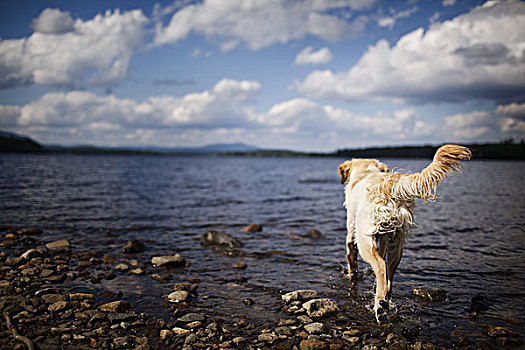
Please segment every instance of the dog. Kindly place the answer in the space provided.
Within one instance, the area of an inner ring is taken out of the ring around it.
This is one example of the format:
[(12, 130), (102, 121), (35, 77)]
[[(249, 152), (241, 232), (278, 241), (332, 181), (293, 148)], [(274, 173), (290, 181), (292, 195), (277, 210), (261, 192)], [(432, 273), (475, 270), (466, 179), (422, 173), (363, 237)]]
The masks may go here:
[(451, 173), (461, 170), (461, 160), (471, 159), (471, 152), (468, 148), (456, 145), (444, 145), (438, 149), (431, 164), (419, 173), (411, 174), (390, 171), (387, 165), (375, 159), (354, 159), (340, 164), (338, 169), (342, 184), (345, 184), (345, 199), (344, 206), (347, 211), (347, 221), (346, 256), (348, 267), (348, 277), (353, 280), (357, 273), (357, 249), (365, 262), (370, 264), (375, 274), (376, 282), (374, 309), (376, 319), (380, 323), (386, 320), (390, 304), (393, 278), (402, 256), (405, 241), (408, 236), (410, 227), (415, 224), (414, 217), (415, 198), (421, 198), (425, 200), (433, 200), (437, 198), (437, 184)]

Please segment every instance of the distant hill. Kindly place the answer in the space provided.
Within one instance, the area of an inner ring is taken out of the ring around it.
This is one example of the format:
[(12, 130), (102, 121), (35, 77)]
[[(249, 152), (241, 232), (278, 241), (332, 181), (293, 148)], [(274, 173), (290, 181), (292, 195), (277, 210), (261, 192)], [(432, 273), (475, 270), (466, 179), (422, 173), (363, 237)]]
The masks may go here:
[[(320, 157), (361, 158), (411, 158), (432, 159), (438, 147), (430, 145), (420, 146), (379, 147), (338, 150), (330, 153), (301, 152), (286, 150), (274, 150), (262, 149), (242, 143), (227, 143), (215, 144), (199, 147), (176, 148), (158, 147), (111, 147), (77, 146), (41, 145), (30, 138), (12, 133), (0, 131), (0, 152), (28, 152), (66, 154), (116, 154), (139, 155), (210, 155), (264, 157), (307, 157), (311, 156)], [(519, 144), (510, 139), (499, 143), (465, 145), (472, 150), (474, 159), (496, 159), (525, 160), (525, 144), (523, 139)]]
[(12, 152), (17, 153), (21, 152), (28, 153), (41, 153), (45, 151), (43, 147), (38, 143), (34, 141), (30, 138), (12, 133), (0, 131), (0, 152)]

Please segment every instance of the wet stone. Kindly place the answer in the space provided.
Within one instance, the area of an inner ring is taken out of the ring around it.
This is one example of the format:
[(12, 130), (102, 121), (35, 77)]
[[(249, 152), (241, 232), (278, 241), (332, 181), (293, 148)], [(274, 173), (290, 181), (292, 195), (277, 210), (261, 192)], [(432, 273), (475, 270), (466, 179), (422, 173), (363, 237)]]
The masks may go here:
[(43, 233), (43, 230), (38, 228), (34, 228), (28, 227), (30, 228), (23, 228), (17, 231), (17, 234), (22, 235), (37, 235)]
[(205, 246), (211, 246), (209, 245), (218, 246), (224, 246), (232, 248), (237, 247), (242, 247), (244, 243), (226, 233), (217, 231), (209, 231), (202, 235), (200, 239), (201, 244)]
[(323, 350), (328, 349), (328, 345), (324, 342), (320, 340), (316, 339), (309, 339), (301, 341), (299, 348), (301, 350)]
[(178, 321), (184, 323), (188, 323), (196, 321), (201, 321), (202, 323), (205, 319), (205, 317), (203, 315), (195, 313), (189, 313), (185, 315), (179, 318), (178, 317)]
[(318, 293), (314, 290), (296, 290), (282, 295), (282, 301), (288, 304), (294, 301), (306, 301), (312, 299), (314, 299), (318, 297)]
[(486, 334), (490, 337), (510, 337), (515, 338), (513, 337), (518, 337), (517, 333), (509, 329), (503, 327), (489, 326), (488, 326), (483, 329)]
[(311, 323), (304, 326), (305, 331), (306, 331), (310, 334), (319, 334), (323, 332), (325, 328), (324, 324), (317, 322), (313, 323)]
[(247, 264), (243, 262), (238, 262), (234, 264), (233, 267), (237, 269), (245, 269), (247, 268)]
[(332, 313), (339, 311), (337, 304), (333, 300), (327, 299), (313, 299), (303, 304), (303, 307), (306, 311), (308, 316), (315, 318), (320, 318)]
[(323, 238), (324, 236), (321, 232), (315, 229), (312, 228), (307, 232), (306, 237), (308, 238), (316, 240)]
[(180, 291), (175, 291), (169, 294), (168, 297), (168, 301), (176, 303), (183, 302), (189, 299), (189, 292), (182, 290), (178, 290)]
[(68, 240), (58, 240), (60, 241), (51, 242), (46, 244), (45, 246), (48, 250), (53, 251), (69, 251), (70, 247), (70, 244)]
[(182, 282), (180, 283), (175, 283), (173, 289), (176, 291), (186, 291), (191, 293), (195, 293), (198, 287), (198, 285), (193, 283)]
[(250, 224), (241, 229), (241, 231), (246, 232), (261, 232), (263, 229), (261, 225), (259, 224)]
[(47, 295), (43, 295), (41, 298), (42, 301), (47, 304), (51, 304), (60, 301), (65, 301), (66, 299), (67, 298), (63, 295), (61, 294), (45, 294)]
[(276, 327), (274, 331), (276, 331), (274, 332), (280, 336), (285, 336), (289, 337), (292, 336), (292, 332), (290, 328), (286, 326), (279, 326), (281, 327)]
[(80, 293), (70, 293), (69, 295), (70, 301), (75, 301), (88, 300), (95, 301), (95, 299), (96, 299), (94, 294)]
[(113, 268), (117, 271), (121, 272), (125, 272), (129, 270), (129, 266), (123, 263), (120, 263), (118, 264)]
[(68, 304), (66, 301), (58, 301), (52, 304), (48, 307), (48, 311), (54, 312), (63, 310), (67, 308)]
[(123, 312), (129, 310), (131, 307), (130, 303), (126, 301), (115, 301), (113, 302), (107, 303), (100, 306), (99, 308), (101, 311), (112, 312)]
[(145, 249), (145, 244), (138, 240), (130, 240), (126, 242), (127, 243), (123, 246), (122, 251), (125, 253), (140, 253), (144, 251)]
[(151, 259), (151, 261), (152, 265), (156, 267), (167, 266), (174, 266), (178, 267), (182, 266), (186, 266), (186, 260), (179, 254), (174, 254), (176, 255), (166, 256), (156, 256)]
[(417, 287), (412, 289), (412, 294), (418, 297), (422, 300), (426, 302), (438, 302), (443, 301), (446, 299), (447, 295), (446, 291), (437, 288), (427, 287)]
[(191, 331), (189, 330), (178, 327), (174, 327), (172, 330), (173, 334), (178, 337), (185, 337), (191, 333)]

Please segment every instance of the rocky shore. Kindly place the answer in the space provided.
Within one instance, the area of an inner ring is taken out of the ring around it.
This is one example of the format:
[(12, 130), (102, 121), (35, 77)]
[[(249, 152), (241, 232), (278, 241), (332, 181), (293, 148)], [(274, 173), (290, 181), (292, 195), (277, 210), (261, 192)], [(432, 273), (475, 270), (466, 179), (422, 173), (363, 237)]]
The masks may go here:
[[(404, 349), (425, 350), (445, 348), (484, 349), (522, 346), (522, 336), (507, 328), (491, 326), (483, 327), (485, 342), (479, 343), (457, 332), (447, 339), (429, 339), (423, 330), (407, 328), (394, 312), (389, 322), (381, 325), (356, 317), (355, 313), (370, 312), (364, 309), (354, 310), (312, 290), (297, 290), (282, 294), (279, 310), (279, 321), (256, 325), (242, 318), (229, 315), (217, 315), (214, 311), (195, 307), (193, 302), (199, 298), (199, 279), (175, 283), (171, 282), (171, 271), (188, 267), (183, 252), (148, 257), (147, 261), (134, 259), (134, 254), (144, 252), (144, 244), (136, 239), (122, 243), (121, 251), (130, 257), (116, 259), (112, 251), (93, 251), (77, 249), (67, 240), (47, 242), (41, 240), (43, 231), (37, 228), (20, 228), (1, 227), (0, 254), (0, 309), (2, 321), (0, 328), (0, 349), (261, 349), (296, 349), (300, 350), (329, 349)], [(98, 287), (101, 281), (114, 279), (122, 275), (131, 276), (142, 284), (173, 283), (173, 290), (161, 300), (167, 306), (156, 312), (140, 312), (132, 300), (128, 300), (125, 289), (120, 292), (108, 291)], [(205, 246), (241, 247), (243, 243), (223, 233), (211, 231), (202, 236), (200, 243)], [(418, 288), (413, 295), (431, 301), (446, 298), (444, 292)], [(245, 269), (247, 265), (241, 262), (233, 265), (234, 269)], [(244, 299), (246, 305), (253, 304), (253, 300)], [(246, 229), (261, 230), (257, 225)]]

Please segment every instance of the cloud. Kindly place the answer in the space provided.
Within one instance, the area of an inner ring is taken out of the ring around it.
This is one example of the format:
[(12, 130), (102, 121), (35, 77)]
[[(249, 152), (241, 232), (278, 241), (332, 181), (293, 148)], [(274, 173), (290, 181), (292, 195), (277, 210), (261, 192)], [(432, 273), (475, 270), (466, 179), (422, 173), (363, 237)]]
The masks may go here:
[(499, 105), (496, 110), (495, 113), (499, 115), (515, 117), (523, 119), (525, 119), (525, 103), (515, 103), (515, 102), (510, 104), (504, 105)]
[(281, 0), (240, 2), (236, 0), (206, 0), (201, 3), (192, 4), (179, 8), (174, 8), (175, 12), (167, 26), (163, 26), (159, 20), (157, 24), (154, 45), (159, 46), (180, 41), (186, 38), (192, 33), (201, 34), (214, 41), (223, 39), (222, 50), (227, 51), (236, 47), (239, 42), (244, 42), (251, 50), (257, 50), (276, 43), (285, 43), (311, 35), (327, 40), (332, 41), (355, 36), (362, 32), (366, 24), (366, 16), (354, 16), (351, 22), (335, 14), (336, 11), (359, 11), (371, 7), (375, 1), (371, 0), (342, 1), (338, 0), (307, 0), (298, 2)]
[(514, 1), (492, 2), (473, 9), (468, 13), (447, 21), (431, 25), (426, 32), (421, 28), (404, 35), (392, 48), (386, 40), (381, 40), (367, 50), (356, 64), (347, 71), (335, 72), (328, 70), (318, 70), (311, 73), (301, 82), (296, 83), (296, 88), (306, 96), (351, 101), (386, 99), (420, 103), (447, 101), (447, 102), (464, 101), (470, 99), (490, 99), (500, 101), (508, 99), (525, 99), (525, 56), (523, 44), (525, 40), (525, 3)]
[(442, 5), (445, 6), (453, 6), (456, 2), (456, 0), (443, 0)]
[(32, 27), (36, 33), (37, 32), (48, 34), (63, 34), (69, 32), (74, 31), (74, 22), (71, 17), (69, 12), (63, 11), (56, 9), (47, 8), (41, 13), (39, 17), (33, 20)]
[(314, 52), (312, 46), (308, 46), (296, 55), (294, 63), (297, 65), (305, 65), (310, 64), (314, 65), (326, 63), (332, 60), (332, 55), (330, 50), (326, 46)]
[(392, 30), (398, 20), (402, 18), (407, 18), (418, 11), (418, 8), (419, 7), (415, 6), (411, 8), (406, 10), (395, 13), (395, 12), (390, 16), (379, 17), (377, 20), (378, 25), (381, 27), (387, 27), (391, 30)]
[(45, 9), (33, 23), (34, 33), (28, 38), (0, 40), (0, 88), (10, 88), (18, 86), (35, 84), (49, 86), (78, 87), (87, 84), (111, 84), (126, 77), (130, 59), (142, 42), (148, 20), (140, 10), (124, 12), (117, 10), (98, 15), (87, 21), (79, 19), (73, 21), (69, 13), (54, 9)]

